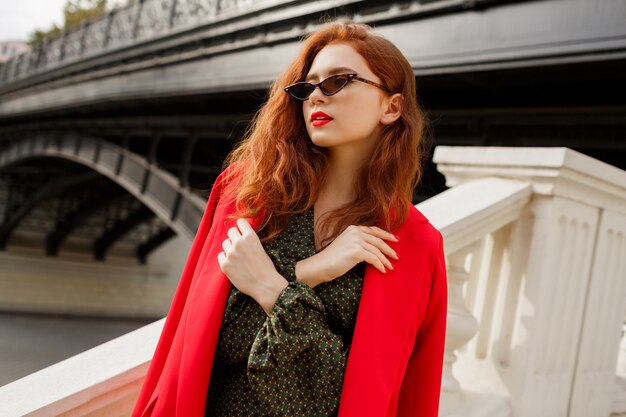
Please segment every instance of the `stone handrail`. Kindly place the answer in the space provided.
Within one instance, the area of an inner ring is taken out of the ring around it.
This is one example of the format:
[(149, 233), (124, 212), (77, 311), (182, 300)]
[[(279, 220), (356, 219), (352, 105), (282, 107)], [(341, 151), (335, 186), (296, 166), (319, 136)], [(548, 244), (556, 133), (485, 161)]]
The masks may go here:
[[(620, 347), (626, 300), (624, 296), (626, 215), (626, 172), (565, 148), (490, 148), (438, 147), (434, 159), (451, 188), (417, 206), (444, 235), (449, 284), (448, 324), (440, 416), (530, 417), (542, 416), (607, 416), (622, 412), (626, 389), (616, 375)], [(129, 415), (163, 323), (159, 321), (0, 388), (0, 402), (7, 417), (57, 415)]]

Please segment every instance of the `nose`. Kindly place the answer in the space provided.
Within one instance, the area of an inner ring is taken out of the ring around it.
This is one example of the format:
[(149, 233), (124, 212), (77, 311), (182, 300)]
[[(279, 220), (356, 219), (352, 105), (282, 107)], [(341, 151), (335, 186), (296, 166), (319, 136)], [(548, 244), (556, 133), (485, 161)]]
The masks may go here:
[(327, 95), (326, 97), (322, 92), (320, 86), (316, 86), (316, 87), (309, 97), (309, 101), (313, 104), (322, 101), (326, 100)]

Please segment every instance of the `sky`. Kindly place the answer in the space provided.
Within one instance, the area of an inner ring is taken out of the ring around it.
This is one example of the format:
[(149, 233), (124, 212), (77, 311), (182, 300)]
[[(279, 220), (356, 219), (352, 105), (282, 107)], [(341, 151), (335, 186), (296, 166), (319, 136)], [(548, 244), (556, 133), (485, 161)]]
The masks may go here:
[[(62, 10), (67, 0), (0, 0), (0, 41), (17, 40), (27, 40), (30, 33), (36, 29), (47, 30), (55, 23), (60, 26), (63, 21), (63, 17)], [(109, 0), (108, 3), (117, 3), (113, 0)]]

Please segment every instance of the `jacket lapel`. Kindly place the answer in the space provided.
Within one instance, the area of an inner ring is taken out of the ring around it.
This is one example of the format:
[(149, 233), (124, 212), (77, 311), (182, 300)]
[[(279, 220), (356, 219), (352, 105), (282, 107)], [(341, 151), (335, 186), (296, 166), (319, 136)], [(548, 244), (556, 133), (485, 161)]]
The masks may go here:
[(392, 261), (395, 269), (383, 274), (368, 263), (366, 270), (356, 324), (345, 373), (339, 412), (339, 417), (354, 417), (367, 415), (378, 416), (387, 416), (392, 400), (397, 394), (414, 341), (417, 330), (416, 303), (420, 274), (423, 266), (414, 255), (416, 248), (407, 232), (409, 220), (394, 233), (400, 238), (398, 242), (387, 243), (398, 253), (400, 259)]

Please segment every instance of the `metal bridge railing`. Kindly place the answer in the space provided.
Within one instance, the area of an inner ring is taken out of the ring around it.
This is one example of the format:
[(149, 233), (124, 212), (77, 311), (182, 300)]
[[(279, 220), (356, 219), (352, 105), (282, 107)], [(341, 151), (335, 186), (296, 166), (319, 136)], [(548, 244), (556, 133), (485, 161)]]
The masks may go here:
[(111, 51), (122, 49), (129, 46), (191, 29), (199, 26), (228, 20), (239, 16), (257, 13), (264, 10), (293, 3), (295, 0), (141, 0), (127, 7), (110, 11), (95, 20), (83, 23), (79, 28), (65, 32), (59, 37), (47, 39), (28, 52), (20, 55), (0, 65), (0, 84), (5, 84), (28, 76)]

